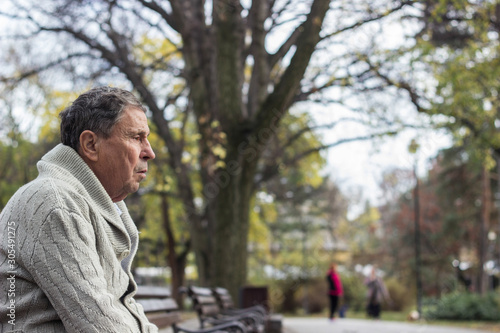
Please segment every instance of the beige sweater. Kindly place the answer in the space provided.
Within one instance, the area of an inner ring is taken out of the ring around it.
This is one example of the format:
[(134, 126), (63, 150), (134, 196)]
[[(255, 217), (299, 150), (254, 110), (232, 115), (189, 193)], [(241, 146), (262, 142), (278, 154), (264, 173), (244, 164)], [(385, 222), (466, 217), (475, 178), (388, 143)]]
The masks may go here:
[(0, 332), (54, 333), (67, 332), (101, 333), (158, 332), (157, 328), (148, 322), (140, 305), (132, 298), (137, 288), (131, 273), (131, 262), (137, 250), (138, 232), (124, 203), (120, 202), (115, 206), (94, 174), (73, 149), (59, 144), (38, 162), (39, 176), (16, 192), (0, 215), (0, 286)]

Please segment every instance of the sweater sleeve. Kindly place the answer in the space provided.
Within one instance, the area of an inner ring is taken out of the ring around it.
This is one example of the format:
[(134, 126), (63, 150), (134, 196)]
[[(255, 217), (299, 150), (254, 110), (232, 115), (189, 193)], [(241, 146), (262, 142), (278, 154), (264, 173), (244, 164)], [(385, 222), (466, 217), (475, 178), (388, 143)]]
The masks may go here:
[(33, 240), (33, 251), (30, 260), (30, 270), (36, 282), (47, 296), (60, 318), (67, 332), (103, 333), (108, 332), (119, 333), (134, 333), (141, 332), (137, 320), (122, 302), (119, 295), (112, 295), (102, 267), (113, 258), (103, 258), (103, 254), (97, 252), (96, 242), (98, 242), (91, 224), (78, 215), (61, 209), (56, 209), (41, 223)]

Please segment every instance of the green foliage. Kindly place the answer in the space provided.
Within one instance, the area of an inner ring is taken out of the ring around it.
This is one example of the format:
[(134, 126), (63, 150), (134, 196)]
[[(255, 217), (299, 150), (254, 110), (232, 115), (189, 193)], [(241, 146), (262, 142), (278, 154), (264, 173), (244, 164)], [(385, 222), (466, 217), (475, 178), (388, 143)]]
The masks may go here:
[[(468, 274), (477, 273), (477, 252), (480, 227), (478, 220), (481, 208), (477, 201), (481, 196), (480, 170), (474, 160), (469, 159), (468, 150), (463, 147), (455, 147), (443, 151), (434, 162), (427, 176), (419, 181), (420, 237), (422, 265), (419, 269), (423, 282), (423, 293), (429, 295), (439, 295), (455, 290), (458, 285), (456, 271), (451, 264), (454, 260), (462, 260), (473, 264)], [(382, 221), (383, 237), (379, 249), (379, 257), (385, 257), (385, 265), (381, 265), (389, 274), (396, 276), (403, 285), (415, 286), (415, 206), (414, 177), (408, 172), (411, 181), (409, 189), (396, 196), (389, 196), (394, 199), (382, 208)], [(404, 309), (405, 303), (400, 301), (401, 305), (394, 305)], [(404, 179), (399, 179), (398, 184), (404, 183)], [(412, 299), (415, 293), (410, 293)]]
[(269, 296), (271, 310), (272, 308), (274, 312), (289, 313), (296, 313), (297, 309), (295, 300), (297, 291), (301, 288), (301, 283), (298, 279), (291, 279), (278, 280), (274, 281), (271, 285)]
[[(20, 84), (17, 88), (1, 90), (0, 95), (0, 116), (2, 120), (0, 132), (0, 211), (4, 207), (12, 195), (22, 186), (35, 178), (38, 174), (36, 164), (41, 157), (54, 146), (60, 142), (59, 133), (59, 121), (57, 115), (67, 104), (71, 95), (57, 91), (51, 91), (39, 85), (34, 84), (29, 91), (31, 98), (24, 100), (18, 98), (19, 90), (27, 89)], [(14, 115), (16, 109), (26, 110), (22, 117)], [(36, 83), (36, 78), (31, 80)], [(40, 94), (42, 102), (39, 100)], [(38, 122), (42, 125), (37, 126)]]
[(295, 304), (295, 308), (301, 308), (305, 306), (307, 307), (307, 312), (310, 314), (314, 314), (321, 313), (324, 309), (328, 307), (328, 288), (325, 279), (320, 278), (316, 278), (308, 281), (300, 287), (296, 295)]
[(444, 296), (433, 304), (428, 307), (424, 312), (424, 316), (429, 319), (465, 320), (498, 321), (500, 320), (500, 293), (498, 292), (491, 292), (483, 296), (474, 293), (464, 292), (460, 293), (458, 292), (449, 294)]
[(167, 252), (166, 249), (166, 234), (162, 223), (163, 219), (161, 212), (157, 207), (161, 207), (161, 198), (157, 195), (148, 194), (141, 197), (137, 205), (131, 205), (129, 197), (127, 203), (130, 211), (139, 214), (145, 214), (142, 217), (134, 216), (134, 221), (140, 225), (140, 250), (137, 254), (135, 264), (140, 267), (164, 267), (168, 266), (166, 259)]
[[(151, 65), (148, 68), (151, 72), (163, 70), (167, 69), (167, 64), (176, 60), (178, 61), (181, 55), (179, 49), (169, 39), (161, 38), (150, 38), (147, 34), (141, 36), (139, 41), (134, 45), (133, 54), (144, 63)], [(158, 59), (162, 59), (161, 63)]]
[(10, 132), (8, 140), (0, 141), (0, 212), (13, 194), (22, 186), (35, 178), (38, 174), (36, 163), (49, 148), (45, 145), (41, 143), (35, 144), (25, 139), (22, 134), (18, 133)]
[(359, 216), (352, 220), (344, 220), (339, 226), (339, 231), (349, 243), (349, 248), (353, 253), (355, 255), (362, 253), (370, 249), (377, 248), (380, 240), (378, 237), (374, 237), (376, 232), (380, 227), (380, 213), (378, 208), (372, 206), (367, 202), (365, 206), (365, 209)]
[(500, 73), (498, 40), (499, 29), (498, 4), (494, 1), (473, 2), (464, 0), (454, 1), (424, 1), (424, 27), (420, 34), (421, 38), (417, 38), (417, 46), (422, 53), (419, 58), (425, 60), (434, 73), (435, 88), (429, 113), (447, 116), (443, 125), (451, 130), (456, 144), (467, 146), (471, 157), (487, 163), (488, 167), (492, 166), (488, 148), (500, 149), (500, 134), (497, 127), (499, 101), (498, 96), (500, 89), (497, 79)]
[(409, 288), (407, 284), (403, 283), (398, 279), (392, 277), (385, 281), (386, 286), (392, 301), (391, 305), (385, 304), (386, 308), (395, 311), (402, 311), (406, 309), (411, 305), (415, 304), (415, 296), (416, 294), (414, 290), (416, 288)]
[(364, 311), (366, 304), (366, 287), (363, 282), (364, 277), (357, 274), (341, 274), (341, 280), (343, 285), (344, 291), (343, 303), (347, 305), (349, 310), (356, 311)]
[(39, 110), (36, 110), (35, 115), (38, 117), (42, 124), (40, 127), (39, 136), (39, 142), (60, 142), (59, 131), (60, 122), (58, 116), (61, 111), (69, 105), (72, 101), (78, 97), (78, 92), (68, 92), (56, 90), (47, 90), (45, 93), (45, 98)]
[[(308, 186), (314, 188), (319, 187), (323, 182), (321, 171), (325, 165), (326, 161), (319, 151), (313, 149), (322, 145), (320, 137), (312, 131), (313, 123), (310, 115), (306, 111), (296, 110), (288, 114), (282, 119), (281, 125), (274, 134), (266, 148), (264, 153), (259, 168), (265, 173), (273, 171), (278, 167), (279, 176), (278, 181), (288, 180), (284, 184), (288, 190)], [(311, 150), (311, 152), (302, 156), (301, 155)], [(297, 159), (298, 155), (302, 157)]]
[[(277, 172), (276, 177), (270, 179), (256, 194), (252, 202), (253, 209), (250, 215), (249, 241), (251, 250), (249, 254), (249, 282), (254, 283), (261, 283), (265, 265), (271, 265), (282, 279), (295, 279), (298, 275), (297, 270), (303, 268), (305, 262), (309, 277), (328, 265), (329, 255), (324, 249), (324, 233), (328, 233), (334, 228), (333, 224), (344, 219), (346, 213), (345, 204), (346, 200), (340, 193), (337, 187), (321, 175), (321, 171), (325, 164), (324, 158), (317, 151), (292, 164), (289, 162), (299, 153), (320, 145), (319, 137), (310, 132), (310, 116), (301, 112), (295, 112), (283, 118), (284, 126), (279, 129), (272, 138), (264, 153), (264, 157), (259, 165), (264, 174)], [(304, 130), (306, 134), (296, 135)], [(304, 245), (308, 250), (304, 255)]]

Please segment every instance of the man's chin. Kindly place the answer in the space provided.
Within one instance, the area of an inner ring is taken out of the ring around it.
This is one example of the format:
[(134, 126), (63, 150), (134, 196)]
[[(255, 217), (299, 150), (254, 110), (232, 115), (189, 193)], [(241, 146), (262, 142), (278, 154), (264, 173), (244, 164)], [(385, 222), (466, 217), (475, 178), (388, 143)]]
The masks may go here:
[(134, 193), (138, 191), (140, 187), (140, 182), (136, 182), (138, 183), (134, 184), (133, 188), (132, 186), (129, 193), (132, 194), (130, 193)]
[[(129, 195), (138, 191), (140, 187), (139, 183), (141, 182), (137, 181), (132, 184), (128, 184), (130, 185), (129, 187), (125, 189), (124, 193), (119, 197), (121, 199), (117, 201), (120, 201), (124, 199)], [(116, 201), (112, 200), (115, 202), (117, 202)]]

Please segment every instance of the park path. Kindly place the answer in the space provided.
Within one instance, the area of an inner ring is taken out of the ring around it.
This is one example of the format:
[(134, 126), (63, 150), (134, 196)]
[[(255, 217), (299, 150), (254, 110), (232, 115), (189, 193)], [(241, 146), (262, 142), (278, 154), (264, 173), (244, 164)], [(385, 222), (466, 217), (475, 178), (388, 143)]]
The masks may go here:
[[(385, 321), (378, 321), (363, 319), (355, 319), (345, 318), (337, 319), (332, 322), (325, 318), (306, 318), (284, 317), (283, 322), (283, 328), (282, 333), (477, 333), (500, 332), (498, 331), (492, 331), (451, 327), (438, 326), (425, 324)], [(180, 325), (187, 328), (197, 328), (199, 324), (196, 319), (191, 319), (184, 322)], [(160, 330), (160, 333), (172, 333), (172, 329), (169, 328)]]
[(343, 318), (330, 321), (325, 318), (293, 318), (285, 317), (283, 321), (283, 333), (477, 333), (494, 332), (490, 331), (463, 328), (438, 326), (423, 324), (386, 321)]

